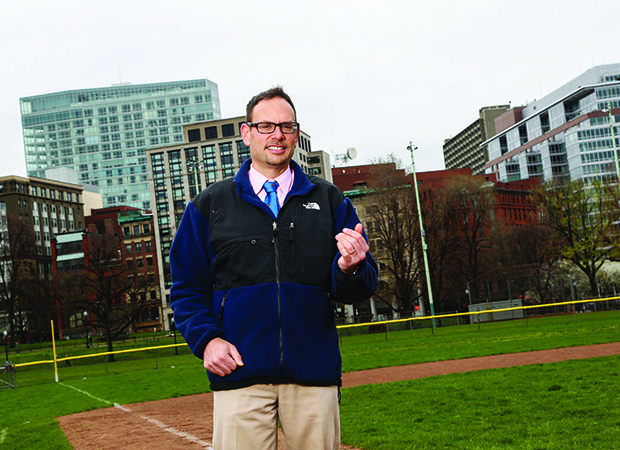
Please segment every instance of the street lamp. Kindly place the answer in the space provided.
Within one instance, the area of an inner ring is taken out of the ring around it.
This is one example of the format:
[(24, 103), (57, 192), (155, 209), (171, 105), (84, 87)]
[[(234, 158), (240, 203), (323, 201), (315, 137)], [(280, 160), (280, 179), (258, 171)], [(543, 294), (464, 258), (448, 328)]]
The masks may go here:
[(8, 343), (7, 339), (8, 333), (5, 329), (3, 332), (5, 347), (5, 358), (6, 364), (7, 366), (9, 361), (8, 350)]
[(432, 320), (432, 327), (434, 330), (435, 324), (434, 314), (435, 316), (431, 283), (429, 266), (427, 252), (427, 247), (425, 239), (425, 231), (423, 226), (423, 222), (418, 189), (415, 165), (414, 156), (414, 151), (418, 148), (413, 146), (411, 142), (407, 148), (411, 152), (412, 168), (415, 194), (421, 233), (421, 240), (426, 277), (430, 309)]
[(617, 183), (620, 184), (620, 165), (618, 157), (617, 152), (615, 141), (615, 136), (614, 127), (613, 123), (614, 117), (612, 113), (612, 109), (611, 102), (607, 102), (607, 111), (608, 113), (610, 130), (611, 134), (612, 146), (617, 178)]
[(174, 318), (171, 318), (171, 322), (173, 334), (173, 336), (175, 347), (175, 355), (178, 355), (178, 347), (176, 347), (177, 343), (176, 334), (176, 327), (175, 323)]
[(89, 339), (89, 334), (87, 321), (88, 315), (87, 311), (84, 311), (83, 316), (83, 320), (85, 329), (86, 339), (86, 347), (87, 349), (90, 348)]
[[(471, 314), (472, 310), (472, 304), (471, 293), (469, 287), (469, 283), (467, 280), (467, 287), (465, 291), (466, 295), (467, 294), (469, 301), (469, 311)], [(470, 313), (469, 317), (470, 319), (470, 323), (473, 324), (473, 317)]]

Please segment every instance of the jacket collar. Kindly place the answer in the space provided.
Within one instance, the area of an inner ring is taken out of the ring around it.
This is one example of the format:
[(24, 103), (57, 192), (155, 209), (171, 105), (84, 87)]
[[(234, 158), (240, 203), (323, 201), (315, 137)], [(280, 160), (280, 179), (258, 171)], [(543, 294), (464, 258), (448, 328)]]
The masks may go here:
[[(251, 203), (261, 203), (254, 191), (249, 179), (248, 172), (252, 162), (250, 158), (244, 162), (234, 178), (234, 182), (238, 193), (241, 198)], [(287, 197), (288, 198), (294, 195), (304, 195), (310, 192), (315, 186), (303, 171), (301, 167), (296, 162), (291, 160), (290, 166), (294, 173), (294, 179), (292, 187)]]

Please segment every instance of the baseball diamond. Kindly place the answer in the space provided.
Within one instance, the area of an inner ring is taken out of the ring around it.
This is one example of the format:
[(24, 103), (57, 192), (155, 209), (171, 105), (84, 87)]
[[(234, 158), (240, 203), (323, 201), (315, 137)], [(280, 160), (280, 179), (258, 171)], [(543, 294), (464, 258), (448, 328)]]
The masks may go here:
[[(211, 449), (212, 417), (212, 393), (206, 393), (190, 396), (114, 407), (79, 413), (58, 418), (61, 427), (74, 450), (114, 450), (121, 448), (128, 450), (167, 450), (171, 448), (187, 450)], [(548, 363), (620, 354), (620, 342), (604, 344), (489, 356), (368, 370), (343, 374), (343, 388), (372, 384), (406, 380), (446, 374), (533, 364)], [(342, 444), (340, 450), (356, 450), (356, 448)], [(283, 449), (283, 438), (279, 435), (279, 448)]]

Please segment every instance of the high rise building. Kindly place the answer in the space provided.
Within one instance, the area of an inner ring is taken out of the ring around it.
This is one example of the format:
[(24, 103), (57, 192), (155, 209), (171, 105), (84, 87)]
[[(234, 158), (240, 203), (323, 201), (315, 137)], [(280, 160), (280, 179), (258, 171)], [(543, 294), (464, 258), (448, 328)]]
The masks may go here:
[[(158, 266), (160, 270), (160, 290), (162, 294), (163, 325), (170, 328), (172, 315), (169, 300), (169, 290), (171, 285), (170, 266), (168, 259), (169, 251), (174, 235), (187, 205), (199, 192), (217, 181), (234, 176), (244, 161), (250, 158), (250, 149), (243, 142), (240, 129), (246, 118), (242, 116), (193, 124), (183, 126), (184, 141), (178, 144), (161, 148), (151, 148), (147, 150), (149, 177), (151, 179), (156, 247), (158, 251)], [(302, 130), (293, 157), (306, 173), (315, 175), (331, 180), (330, 158), (328, 154), (322, 151), (312, 151), (310, 136)]]
[(444, 159), (445, 166), (447, 170), (454, 169), (471, 168), (474, 175), (480, 174), (484, 173), (483, 165), (489, 161), (488, 151), (486, 147), (480, 144), (496, 134), (495, 119), (509, 109), (511, 105), (499, 105), (495, 106), (484, 107), (479, 110), (479, 118), (463, 130), (453, 137), (445, 140), (443, 145)]
[(151, 209), (146, 157), (146, 149), (158, 146), (166, 146), (183, 141), (183, 124), (221, 118), (217, 84), (206, 79), (195, 80), (137, 85), (125, 84), (109, 87), (66, 91), (21, 98), (20, 102), (27, 172), (29, 176), (44, 177), (46, 169), (66, 167), (78, 172), (79, 182), (99, 187), (105, 207), (123, 204), (142, 209)]
[[(541, 176), (545, 182), (557, 178), (567, 178), (573, 180), (583, 180), (588, 183), (594, 180), (617, 179), (614, 149), (619, 149), (620, 97), (620, 63), (593, 67), (546, 96), (523, 107), (513, 108), (497, 118), (497, 134), (481, 144), (488, 146), (490, 161), (484, 166), (486, 174), (495, 173), (501, 181), (511, 181)], [(615, 135), (615, 142), (610, 138)]]

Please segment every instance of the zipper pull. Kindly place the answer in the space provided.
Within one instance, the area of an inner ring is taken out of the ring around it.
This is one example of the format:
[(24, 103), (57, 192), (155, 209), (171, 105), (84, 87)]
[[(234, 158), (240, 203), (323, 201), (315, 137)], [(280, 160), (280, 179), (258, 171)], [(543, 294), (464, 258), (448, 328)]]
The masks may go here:
[(272, 238), (272, 244), (276, 244), (275, 243), (277, 237), (278, 227), (276, 222), (274, 221), (272, 224), (272, 229), (273, 233)]

